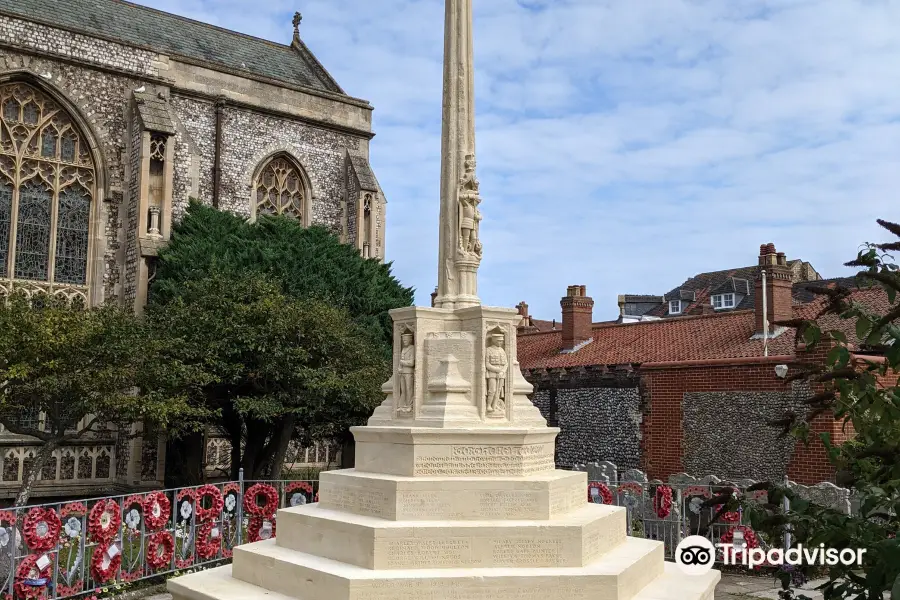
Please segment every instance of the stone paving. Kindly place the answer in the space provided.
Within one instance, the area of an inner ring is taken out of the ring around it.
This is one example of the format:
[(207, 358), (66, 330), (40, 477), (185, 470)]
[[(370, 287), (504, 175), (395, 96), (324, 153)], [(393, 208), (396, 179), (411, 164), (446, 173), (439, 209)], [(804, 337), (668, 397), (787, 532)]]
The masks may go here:
[[(717, 587), (714, 600), (752, 600), (757, 599), (778, 600), (778, 589), (776, 580), (772, 577), (758, 577), (733, 574), (724, 574), (721, 581)], [(813, 600), (821, 600), (822, 594), (813, 590), (819, 585), (824, 581), (815, 581), (807, 584), (804, 594)], [(172, 596), (168, 594), (158, 594), (147, 597), (143, 600), (172, 600)], [(890, 600), (890, 594), (885, 594), (885, 600)]]

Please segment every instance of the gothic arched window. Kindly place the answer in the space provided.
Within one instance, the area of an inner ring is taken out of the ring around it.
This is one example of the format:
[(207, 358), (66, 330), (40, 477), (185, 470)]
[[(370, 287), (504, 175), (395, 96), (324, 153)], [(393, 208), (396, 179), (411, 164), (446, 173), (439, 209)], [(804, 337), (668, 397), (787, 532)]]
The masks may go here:
[(95, 169), (88, 144), (64, 109), (42, 92), (26, 84), (18, 82), (0, 85), (0, 286), (8, 292), (12, 286), (50, 293), (60, 291), (71, 297), (76, 294), (87, 300), (90, 211), (94, 195)]
[(304, 223), (308, 221), (308, 192), (304, 176), (299, 166), (283, 155), (278, 155), (270, 159), (258, 172), (254, 185), (254, 192), (255, 214), (285, 215), (293, 217)]

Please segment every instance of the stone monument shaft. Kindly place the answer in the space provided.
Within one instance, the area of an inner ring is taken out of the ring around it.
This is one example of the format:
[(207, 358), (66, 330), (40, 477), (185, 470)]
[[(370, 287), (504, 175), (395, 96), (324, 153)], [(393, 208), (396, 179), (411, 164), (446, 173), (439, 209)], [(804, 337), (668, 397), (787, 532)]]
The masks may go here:
[(472, 21), (472, 0), (445, 0), (445, 21), (442, 126), (438, 292), (435, 302), (437, 308), (463, 308), (480, 304), (477, 294), (477, 269), (480, 264), (482, 248), (479, 238), (480, 200), (475, 171), (474, 76)]

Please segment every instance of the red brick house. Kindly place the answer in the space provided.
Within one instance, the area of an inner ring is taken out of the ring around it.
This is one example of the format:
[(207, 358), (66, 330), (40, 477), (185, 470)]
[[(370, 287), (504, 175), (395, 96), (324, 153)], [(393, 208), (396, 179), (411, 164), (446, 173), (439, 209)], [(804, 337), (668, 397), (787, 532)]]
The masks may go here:
[[(739, 270), (742, 277), (694, 277), (675, 290), (683, 316), (658, 314), (655, 321), (592, 323), (593, 302), (583, 286), (571, 286), (561, 301), (562, 319), (558, 328), (539, 332), (524, 318), (518, 341), (518, 358), (526, 377), (536, 386), (533, 400), (551, 424), (561, 427), (556, 460), (562, 466), (609, 459), (624, 468), (638, 467), (661, 480), (677, 472), (733, 478), (779, 479), (785, 475), (800, 483), (814, 483), (835, 478), (818, 439), (809, 447), (778, 436), (778, 431), (765, 424), (789, 411), (804, 412), (803, 400), (814, 392), (805, 382), (788, 383), (774, 368), (800, 361), (823, 361), (828, 348), (807, 349), (791, 329), (771, 325), (778, 320), (815, 317), (825, 301), (807, 288), (840, 284), (855, 288), (853, 299), (884, 312), (890, 304), (881, 288), (856, 289), (854, 279), (823, 280), (803, 261), (789, 261), (770, 244), (761, 246), (757, 267)], [(828, 316), (825, 327), (842, 331), (856, 344), (854, 323)], [(829, 431), (836, 442), (846, 438), (839, 424), (824, 418), (813, 424), (816, 431)], [(737, 294), (741, 298), (728, 307), (712, 305), (717, 294)], [(766, 271), (768, 333), (764, 336), (762, 270)], [(807, 277), (796, 277), (797, 263), (807, 268)], [(667, 293), (659, 311), (670, 312)]]

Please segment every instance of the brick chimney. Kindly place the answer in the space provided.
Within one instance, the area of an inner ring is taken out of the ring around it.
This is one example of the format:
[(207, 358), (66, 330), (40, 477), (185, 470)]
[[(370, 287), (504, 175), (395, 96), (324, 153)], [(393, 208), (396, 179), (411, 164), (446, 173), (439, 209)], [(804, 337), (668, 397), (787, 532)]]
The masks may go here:
[(760, 245), (758, 272), (755, 287), (756, 333), (762, 333), (764, 329), (763, 306), (762, 271), (766, 271), (767, 303), (767, 315), (770, 335), (776, 328), (774, 322), (791, 319), (793, 315), (792, 302), (792, 270), (787, 264), (786, 257), (783, 252), (777, 252), (773, 243)]
[(516, 307), (521, 318), (521, 320), (517, 328), (517, 332), (521, 334), (539, 332), (538, 328), (533, 325), (533, 320), (528, 311), (528, 306), (526, 302), (522, 301)]
[(593, 299), (586, 296), (586, 287), (582, 285), (575, 285), (567, 287), (567, 295), (561, 299), (562, 317), (562, 348), (563, 352), (575, 350), (580, 344), (591, 339), (592, 333), (592, 310), (594, 303)]

